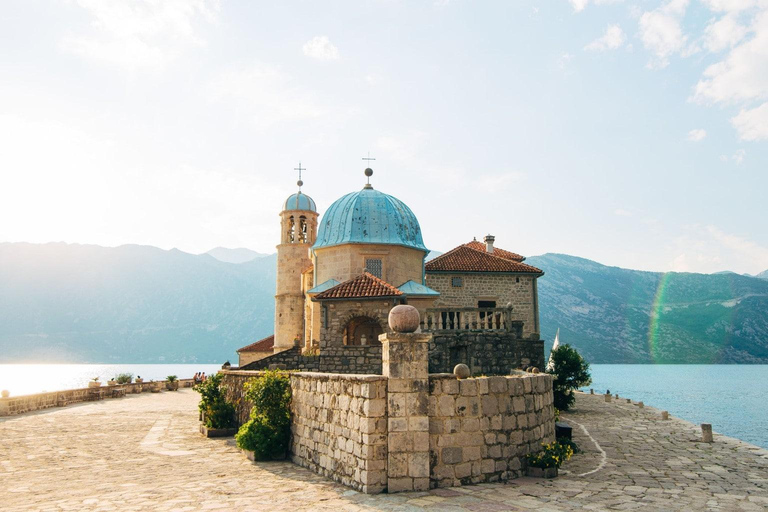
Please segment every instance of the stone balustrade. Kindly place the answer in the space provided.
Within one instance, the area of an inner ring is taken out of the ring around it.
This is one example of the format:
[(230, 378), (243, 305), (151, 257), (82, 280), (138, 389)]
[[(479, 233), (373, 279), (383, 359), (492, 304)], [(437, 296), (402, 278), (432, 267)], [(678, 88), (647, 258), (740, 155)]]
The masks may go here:
[(523, 321), (511, 320), (511, 310), (507, 308), (430, 308), (425, 311), (420, 325), (422, 332), (457, 331), (477, 331), (510, 332), (517, 333), (517, 337), (522, 337)]

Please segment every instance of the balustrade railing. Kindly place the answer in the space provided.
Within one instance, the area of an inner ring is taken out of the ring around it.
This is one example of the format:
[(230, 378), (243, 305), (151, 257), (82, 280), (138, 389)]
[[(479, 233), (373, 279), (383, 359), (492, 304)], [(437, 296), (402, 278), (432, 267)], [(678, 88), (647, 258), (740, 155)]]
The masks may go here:
[(518, 336), (522, 336), (522, 321), (511, 319), (511, 309), (507, 308), (431, 308), (426, 310), (421, 322), (421, 328), (422, 332), (445, 331), (482, 331), (517, 332)]

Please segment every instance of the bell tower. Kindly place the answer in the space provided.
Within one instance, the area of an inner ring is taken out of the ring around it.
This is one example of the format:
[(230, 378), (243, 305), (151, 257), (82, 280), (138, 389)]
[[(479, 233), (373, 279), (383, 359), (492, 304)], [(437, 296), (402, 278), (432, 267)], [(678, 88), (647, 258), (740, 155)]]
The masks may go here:
[(303, 346), (305, 329), (304, 300), (301, 283), (301, 271), (311, 264), (310, 248), (316, 239), (318, 215), (314, 200), (302, 192), (301, 165), (299, 164), (298, 192), (287, 198), (280, 214), (281, 224), (281, 239), (277, 249), (277, 273), (276, 277), (274, 351), (276, 353), (298, 346)]

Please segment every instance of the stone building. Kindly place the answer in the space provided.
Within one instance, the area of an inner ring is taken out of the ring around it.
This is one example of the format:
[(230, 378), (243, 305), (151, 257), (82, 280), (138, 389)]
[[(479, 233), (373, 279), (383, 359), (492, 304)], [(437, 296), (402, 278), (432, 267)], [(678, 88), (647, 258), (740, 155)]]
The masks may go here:
[(341, 371), (349, 373), (377, 373), (381, 371), (381, 351), (379, 335), (388, 331), (387, 316), (393, 306), (406, 303), (418, 308), (422, 319), (421, 331), (434, 333), (430, 348), (430, 372), (450, 371), (455, 363), (467, 363), (475, 373), (508, 373), (510, 368), (522, 365), (543, 366), (543, 343), (539, 338), (538, 298), (536, 281), (544, 272), (524, 263), (524, 256), (494, 247), (494, 236), (486, 236), (483, 243), (473, 240), (429, 261), (418, 220), (410, 208), (397, 198), (374, 189), (370, 182), (373, 170), (365, 169), (369, 182), (359, 191), (348, 193), (331, 204), (318, 223), (318, 212), (314, 200), (300, 190), (285, 201), (281, 214), (281, 242), (278, 246), (274, 344), (272, 356), (248, 361), (248, 346), (240, 350), (240, 366), (246, 369), (261, 369), (273, 365), (321, 371)]

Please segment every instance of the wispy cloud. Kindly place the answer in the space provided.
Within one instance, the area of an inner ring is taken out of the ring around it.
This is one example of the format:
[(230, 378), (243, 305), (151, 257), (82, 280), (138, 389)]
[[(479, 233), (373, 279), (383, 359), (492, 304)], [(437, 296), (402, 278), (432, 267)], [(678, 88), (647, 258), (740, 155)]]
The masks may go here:
[(689, 132), (687, 136), (687, 140), (693, 142), (699, 142), (706, 138), (707, 134), (706, 130), (702, 129), (694, 129)]
[(600, 51), (613, 50), (621, 47), (625, 41), (625, 34), (619, 25), (611, 25), (606, 30), (604, 34), (584, 47), (585, 50), (590, 51)]
[(630, 217), (633, 214), (629, 211), (624, 209), (619, 208), (619, 209), (614, 210), (614, 214), (618, 216)]
[(682, 30), (681, 21), (688, 5), (688, 0), (670, 0), (660, 7), (642, 14), (639, 20), (640, 37), (646, 49), (655, 56), (647, 65), (651, 68), (662, 68), (668, 66), (670, 56), (682, 52), (687, 39)]
[(340, 57), (338, 49), (329, 39), (327, 36), (316, 36), (304, 44), (302, 48), (304, 55), (318, 60), (325, 61), (338, 60)]
[(213, 22), (217, 18), (218, 0), (165, 0), (161, 2), (150, 0), (137, 0), (129, 2), (120, 0), (77, 0), (76, 5), (87, 11), (91, 18), (91, 30), (86, 34), (70, 33), (60, 41), (59, 46), (62, 51), (131, 71), (146, 69), (160, 70), (187, 48), (204, 46), (205, 42), (195, 29), (198, 20)]

